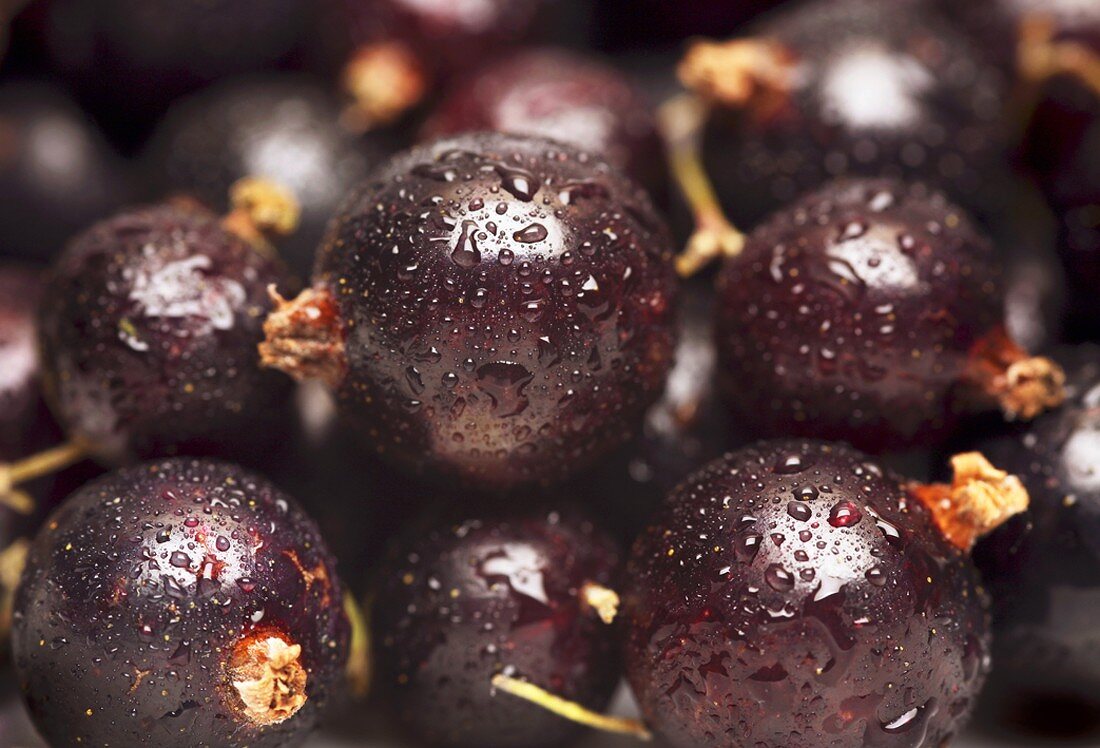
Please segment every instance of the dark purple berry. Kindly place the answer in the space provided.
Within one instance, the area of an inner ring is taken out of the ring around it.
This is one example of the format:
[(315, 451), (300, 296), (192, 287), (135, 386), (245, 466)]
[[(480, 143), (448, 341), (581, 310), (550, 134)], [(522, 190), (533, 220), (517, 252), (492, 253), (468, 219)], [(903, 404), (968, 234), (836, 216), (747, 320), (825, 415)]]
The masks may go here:
[(229, 464), (174, 459), (115, 472), (77, 492), (53, 515), (34, 541), (16, 600), (13, 651), (20, 684), (36, 726), (52, 746), (136, 745), (244, 747), (300, 745), (343, 680), (349, 632), (334, 562), (314, 524), (290, 498), (262, 479)]
[[(820, 442), (778, 441), (760, 443), (715, 461), (680, 486), (634, 548), (623, 584), (627, 674), (648, 724), (674, 746), (698, 748), (739, 745), (761, 748), (820, 748), (902, 746), (938, 748), (958, 732), (966, 720), (986, 675), (990, 642), (988, 619), (977, 571), (964, 550), (982, 529), (967, 525), (965, 491), (975, 483), (1011, 498), (1012, 508), (996, 519), (1026, 507), (1026, 498), (1017, 480), (994, 469), (978, 455), (957, 458), (956, 485), (923, 487), (908, 484), (848, 447)], [(938, 518), (924, 506), (923, 491), (932, 505), (948, 507)]]
[(355, 193), (331, 227), (311, 290), (272, 314), (263, 351), (265, 362), (299, 377), (323, 378), (336, 390), (342, 412), (358, 426), (371, 450), (425, 477), (460, 476), (483, 486), (498, 488), (569, 477), (626, 441), (659, 393), (672, 360), (675, 285), (669, 234), (645, 195), (598, 158), (546, 141), (496, 134), (473, 134), (436, 142), (398, 156)]
[(37, 349), (37, 335), (36, 318), (43, 285), (40, 273), (27, 267), (3, 263), (0, 267), (0, 461), (13, 459), (25, 453), (42, 412), (40, 408), (40, 370)]
[(260, 368), (254, 347), (263, 339), (262, 324), (272, 305), (267, 287), (288, 282), (285, 269), (269, 252), (242, 239), (213, 214), (194, 206), (166, 204), (128, 210), (92, 227), (70, 244), (53, 268), (40, 318), (41, 344), (49, 401), (68, 436), (83, 443), (99, 460), (110, 463), (173, 452), (236, 454), (273, 443), (278, 436), (277, 422), (291, 389), (283, 377)]
[(308, 275), (326, 224), (344, 198), (391, 149), (382, 136), (372, 135), (360, 138), (339, 124), (340, 110), (325, 89), (310, 78), (284, 74), (237, 79), (214, 86), (174, 105), (156, 132), (145, 157), (153, 181), (162, 194), (189, 193), (220, 210), (228, 209), (227, 196), (232, 185), (244, 177), (255, 176), (271, 180), (292, 191), (302, 208), (302, 226), (279, 248), (296, 270)]
[(746, 423), (769, 435), (795, 434), (845, 440), (876, 451), (938, 440), (947, 434), (961, 413), (999, 404), (1008, 415), (1028, 418), (1059, 401), (1061, 372), (1047, 360), (1031, 358), (1005, 334), (1001, 268), (993, 248), (961, 209), (924, 187), (887, 180), (835, 181), (771, 216), (749, 236), (742, 254), (727, 261), (719, 276), (718, 331), (719, 369), (731, 408)]
[[(1060, 250), (1064, 268), (1071, 290), (1070, 312), (1072, 319), (1072, 327), (1076, 337), (1100, 341), (1100, 299), (1095, 291), (1100, 287), (1100, 191), (1096, 201), (1063, 210), (1060, 216)], [(1100, 148), (1100, 131), (1096, 145)]]
[(1029, 514), (1003, 527), (978, 546), (976, 555), (994, 598), (994, 623), (997, 681), (1019, 692), (1078, 696), (1100, 705), (1100, 624), (1095, 603), (1100, 592), (1100, 347), (1089, 345), (1060, 351), (1056, 358), (1066, 367), (1068, 399), (1062, 408), (1040, 417), (1027, 426), (983, 444), (983, 449), (1001, 466), (1019, 473), (1032, 498)]
[(397, 719), (420, 740), (435, 745), (498, 748), (560, 745), (578, 732), (578, 725), (493, 686), (498, 675), (527, 682), (596, 711), (605, 708), (619, 679), (614, 631), (588, 601), (593, 584), (605, 590), (615, 579), (619, 557), (615, 546), (587, 521), (567, 514), (530, 512), (504, 519), (492, 515), (421, 527), (396, 544), (383, 570), (372, 619), (377, 666), (376, 682), (391, 698)]
[(625, 172), (658, 199), (664, 194), (666, 175), (662, 145), (651, 103), (622, 73), (598, 60), (560, 49), (547, 48), (523, 51), (495, 59), (452, 88), (426, 124), (423, 132), (429, 138), (465, 132), (487, 130), (543, 137), (565, 142), (602, 157)]
[(688, 85), (716, 104), (704, 137), (704, 161), (726, 210), (736, 225), (749, 229), (768, 213), (831, 178), (849, 176), (917, 179), (937, 186), (972, 210), (991, 210), (999, 199), (996, 175), (1003, 157), (1001, 116), (1005, 101), (1003, 75), (935, 14), (897, 3), (842, 0), (804, 4), (768, 18), (749, 37), (724, 44), (700, 43), (691, 48), (681, 67), (681, 75)]
[(118, 157), (73, 102), (59, 89), (40, 83), (6, 83), (0, 90), (0, 255), (30, 260), (44, 261), (53, 258), (75, 233), (119, 207), (128, 197), (129, 188)]

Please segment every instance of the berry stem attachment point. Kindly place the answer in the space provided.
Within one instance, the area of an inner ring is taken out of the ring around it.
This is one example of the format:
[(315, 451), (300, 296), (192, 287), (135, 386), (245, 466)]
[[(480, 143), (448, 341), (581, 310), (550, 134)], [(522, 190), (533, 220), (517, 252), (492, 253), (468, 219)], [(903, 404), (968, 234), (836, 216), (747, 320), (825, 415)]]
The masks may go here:
[(728, 107), (760, 106), (763, 111), (771, 110), (778, 102), (786, 100), (795, 84), (797, 62), (792, 53), (778, 41), (767, 39), (742, 38), (719, 42), (705, 39), (692, 44), (678, 66), (678, 77), (687, 88), (709, 101)]
[(502, 674), (498, 674), (492, 678), (492, 686), (496, 689), (525, 700), (566, 719), (601, 731), (632, 736), (647, 741), (652, 740), (652, 735), (642, 722), (633, 719), (603, 715), (592, 711), (578, 704), (566, 700), (530, 683)]
[(301, 645), (287, 643), (282, 637), (272, 635), (252, 638), (238, 645), (230, 671), (233, 686), (241, 701), (243, 714), (255, 724), (263, 726), (277, 724), (291, 718), (308, 700), (306, 693), (307, 672), (300, 662), (302, 651)]
[(699, 135), (709, 113), (709, 107), (697, 96), (682, 94), (665, 103), (658, 113), (661, 130), (666, 143), (671, 173), (694, 216), (695, 230), (685, 249), (676, 259), (676, 271), (683, 277), (691, 277), (718, 258), (738, 256), (744, 247), (745, 236), (729, 222), (724, 213), (702, 161), (699, 145)]
[(966, 377), (985, 398), (995, 401), (1009, 420), (1030, 420), (1046, 410), (1060, 405), (1065, 399), (1065, 374), (1060, 366), (1048, 358), (1031, 356), (1008, 336), (1002, 327), (977, 343), (971, 353), (970, 362)]
[(1053, 20), (1041, 14), (1027, 17), (1021, 22), (1017, 50), (1017, 66), (1022, 79), (1034, 87), (1054, 77), (1065, 75), (1074, 77), (1095, 94), (1100, 96), (1100, 55), (1085, 44), (1074, 40), (1055, 40), (1056, 30)]
[(17, 489), (20, 484), (60, 471), (86, 458), (90, 452), (82, 442), (74, 440), (12, 463), (0, 463), (0, 503), (22, 514), (29, 514), (34, 511), (35, 503), (29, 495)]
[(354, 102), (343, 112), (342, 123), (351, 131), (363, 133), (379, 125), (392, 123), (421, 102), (427, 91), (428, 79), (416, 56), (401, 42), (385, 42), (363, 46), (353, 56), (343, 71), (343, 86)]
[(372, 673), (372, 658), (369, 621), (363, 610), (350, 592), (345, 589), (343, 599), (343, 609), (351, 627), (351, 636), (349, 648), (349, 655), (345, 671), (354, 695), (363, 698), (369, 693)]
[(591, 610), (595, 611), (602, 621), (606, 624), (611, 625), (617, 616), (620, 604), (619, 595), (614, 591), (601, 585), (589, 582), (581, 588), (581, 595), (584, 602)]
[(335, 300), (330, 292), (320, 289), (307, 289), (292, 300), (286, 300), (272, 285), (268, 291), (275, 305), (264, 324), (266, 340), (258, 345), (262, 366), (280, 370), (299, 381), (317, 378), (334, 390), (343, 382), (346, 370), (344, 334)]
[(297, 229), (300, 218), (300, 205), (291, 192), (275, 182), (252, 177), (245, 177), (234, 183), (230, 189), (231, 210), (223, 219), (223, 225), (227, 230), (248, 242), (259, 250), (269, 254), (275, 254), (270, 241), (291, 234)]
[(1018, 477), (996, 468), (979, 452), (969, 452), (956, 455), (951, 459), (953, 479), (951, 484), (911, 484), (909, 490), (930, 510), (937, 525), (949, 541), (964, 551), (969, 551), (977, 540), (995, 529), (1013, 516), (1028, 510), (1029, 495)]

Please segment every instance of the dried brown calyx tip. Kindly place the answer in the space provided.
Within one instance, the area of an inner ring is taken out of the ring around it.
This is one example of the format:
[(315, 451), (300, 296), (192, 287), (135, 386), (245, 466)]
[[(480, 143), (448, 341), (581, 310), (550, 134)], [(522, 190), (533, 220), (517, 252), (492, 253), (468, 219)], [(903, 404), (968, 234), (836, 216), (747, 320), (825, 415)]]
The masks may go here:
[(1057, 30), (1053, 19), (1037, 13), (1021, 20), (1017, 49), (1017, 67), (1022, 79), (1033, 85), (1039, 84), (1053, 77), (1064, 75), (1075, 77), (1095, 94), (1100, 95), (1100, 56), (1086, 44), (1074, 40), (1056, 39)]
[(291, 234), (297, 229), (300, 217), (300, 206), (291, 192), (274, 182), (258, 178), (246, 177), (233, 184), (230, 190), (231, 211), (224, 217), (223, 224), (228, 230), (260, 249), (268, 250), (273, 239)]
[(346, 355), (343, 329), (335, 300), (326, 289), (308, 289), (292, 300), (284, 299), (272, 285), (268, 290), (276, 306), (264, 323), (265, 341), (259, 344), (260, 359), (263, 366), (280, 370), (298, 380), (319, 379), (335, 390), (343, 380), (346, 372)]
[(29, 514), (34, 511), (35, 503), (29, 494), (16, 488), (21, 484), (63, 470), (88, 456), (89, 452), (85, 444), (77, 440), (72, 441), (46, 450), (12, 463), (0, 463), (0, 505), (4, 505), (21, 514)]
[(1048, 358), (1031, 356), (1007, 336), (1003, 329), (999, 329), (977, 344), (971, 354), (969, 367), (966, 378), (973, 383), (983, 396), (996, 402), (1006, 418), (1030, 420), (1046, 410), (1060, 405), (1065, 399), (1065, 373), (1059, 365)]
[(719, 42), (706, 40), (693, 43), (678, 66), (678, 75), (684, 85), (706, 99), (729, 107), (742, 107), (750, 104), (768, 111), (786, 101), (795, 84), (797, 61), (793, 54), (781, 43), (775, 40), (746, 38)]
[(1019, 478), (996, 468), (979, 452), (967, 452), (952, 457), (953, 480), (951, 484), (912, 484), (910, 490), (932, 513), (937, 525), (947, 539), (962, 550), (969, 551), (977, 540), (995, 529), (1013, 516), (1028, 510), (1029, 496)]
[(730, 223), (724, 213), (702, 161), (699, 144), (699, 135), (710, 108), (696, 96), (682, 95), (667, 101), (659, 110), (659, 120), (673, 178), (694, 216), (695, 229), (684, 250), (676, 259), (676, 271), (683, 277), (691, 277), (718, 258), (739, 256), (745, 244), (745, 236)]
[(616, 592), (599, 584), (587, 583), (582, 587), (581, 595), (585, 604), (598, 615), (605, 624), (612, 624), (617, 616), (620, 604), (620, 598)]
[(564, 699), (528, 682), (499, 673), (491, 681), (493, 688), (529, 702), (568, 720), (605, 732), (628, 735), (647, 741), (652, 739), (652, 735), (641, 721), (626, 718), (604, 715), (594, 712), (579, 704)]
[(427, 89), (427, 76), (415, 55), (401, 42), (386, 42), (362, 46), (347, 64), (343, 74), (343, 85), (354, 101), (344, 115), (344, 124), (354, 131), (366, 131), (378, 125), (393, 122), (422, 101)]
[(300, 661), (301, 645), (288, 643), (279, 636), (262, 636), (250, 638), (238, 644), (229, 668), (231, 683), (242, 704), (241, 712), (252, 722), (258, 725), (276, 724), (291, 718), (308, 700), (306, 693), (307, 673)]

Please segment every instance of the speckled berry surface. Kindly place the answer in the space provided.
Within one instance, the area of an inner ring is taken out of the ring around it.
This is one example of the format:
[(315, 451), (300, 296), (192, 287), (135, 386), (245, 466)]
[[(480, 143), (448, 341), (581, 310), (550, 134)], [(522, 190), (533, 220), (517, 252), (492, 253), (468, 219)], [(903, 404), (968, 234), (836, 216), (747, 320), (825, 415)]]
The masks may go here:
[(501, 487), (566, 477), (625, 442), (639, 425), (645, 408), (659, 396), (673, 352), (676, 281), (671, 265), (672, 245), (668, 231), (644, 194), (595, 157), (546, 141), (495, 134), (471, 134), (433, 143), (397, 157), (354, 194), (332, 226), (318, 262), (315, 285), (335, 298), (345, 337), (346, 372), (338, 386), (340, 407), (363, 431), (367, 447), (425, 476), (459, 476), (484, 486)]
[(954, 422), (955, 393), (975, 343), (996, 332), (1003, 321), (1002, 272), (993, 248), (961, 210), (933, 191), (888, 180), (852, 180), (831, 183), (773, 215), (749, 236), (743, 253), (725, 264), (719, 277), (718, 330), (719, 370), (730, 406), (741, 419), (768, 435), (798, 434), (846, 440), (875, 450), (938, 439)]
[(976, 555), (994, 597), (995, 644), (1001, 683), (1010, 682), (1016, 691), (1082, 696), (1095, 703), (1100, 685), (1100, 626), (1095, 615), (1100, 594), (1100, 346), (1084, 345), (1056, 351), (1056, 357), (1067, 369), (1069, 397), (1064, 406), (1025, 427), (982, 444), (984, 452), (1023, 479), (1032, 498), (1030, 512), (991, 535), (977, 550)]
[[(81, 489), (52, 516), (35, 540), (17, 597), (13, 647), (19, 682), (37, 727), (53, 746), (110, 746), (139, 745), (232, 747), (300, 745), (340, 683), (347, 653), (348, 625), (341, 608), (341, 591), (333, 560), (313, 524), (295, 502), (262, 479), (226, 463), (174, 460), (147, 464), (114, 473)], [(304, 671), (305, 702), (283, 720), (260, 726), (246, 717), (233, 660), (242, 643), (273, 638), (302, 647), (297, 662)]]
[(276, 373), (260, 370), (255, 347), (263, 337), (263, 319), (271, 305), (266, 287), (289, 282), (282, 265), (224, 229), (214, 215), (201, 210), (165, 204), (128, 210), (94, 226), (72, 242), (52, 269), (40, 321), (40, 337), (48, 397), (68, 436), (85, 440), (99, 459), (110, 462), (174, 452), (233, 454), (269, 443), (277, 434), (278, 414), (290, 391), (290, 383)]
[(921, 503), (908, 497), (903, 482), (849, 447), (810, 441), (762, 442), (713, 462), (680, 486), (633, 549), (624, 587), (627, 674), (648, 723), (675, 747), (748, 745), (766, 748), (901, 746), (937, 748), (961, 729), (986, 676), (990, 644), (989, 625), (976, 569), (967, 557), (946, 541)]
[(450, 522), (423, 522), (394, 546), (382, 570), (373, 615), (378, 688), (390, 697), (399, 721), (422, 742), (435, 745), (509, 747), (558, 745), (580, 734), (579, 726), (491, 686), (491, 679), (500, 673), (526, 681), (595, 710), (604, 710), (620, 677), (615, 632), (582, 599), (583, 587), (590, 583), (612, 587), (617, 580), (619, 554), (613, 543), (585, 519), (575, 514), (528, 509), (500, 516), (490, 513)]

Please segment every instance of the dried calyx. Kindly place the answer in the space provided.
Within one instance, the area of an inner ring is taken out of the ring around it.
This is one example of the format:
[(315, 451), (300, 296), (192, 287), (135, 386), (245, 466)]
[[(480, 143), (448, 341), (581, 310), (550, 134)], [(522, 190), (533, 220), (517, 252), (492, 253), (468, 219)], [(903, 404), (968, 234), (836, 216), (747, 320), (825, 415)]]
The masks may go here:
[(229, 680), (239, 701), (239, 710), (251, 722), (260, 726), (280, 723), (290, 718), (304, 706), (308, 699), (306, 692), (307, 673), (300, 660), (302, 652), (300, 645), (290, 643), (276, 635), (252, 636), (238, 644), (228, 667)]
[(353, 100), (352, 105), (344, 112), (343, 124), (353, 131), (364, 132), (376, 126), (391, 123), (421, 102), (428, 86), (427, 77), (415, 55), (401, 42), (385, 42), (361, 47), (346, 66), (343, 75), (343, 86)]
[(271, 181), (250, 177), (246, 177), (234, 183), (230, 190), (231, 211), (221, 220), (227, 230), (248, 242), (261, 251), (273, 253), (271, 242), (275, 239), (292, 234), (297, 229), (300, 218), (300, 207), (295, 197), (285, 188)]
[(684, 85), (708, 101), (727, 107), (740, 107), (751, 106), (760, 113), (766, 113), (783, 104), (787, 99), (796, 81), (797, 61), (792, 53), (782, 44), (774, 40), (746, 38), (717, 42), (707, 40), (696, 42), (691, 46), (678, 67), (678, 74)]
[(1055, 77), (1064, 75), (1076, 78), (1096, 95), (1100, 95), (1100, 55), (1086, 44), (1073, 40), (1056, 38), (1056, 28), (1052, 19), (1041, 16), (1029, 16), (1021, 22), (1017, 47), (1017, 66), (1021, 79), (1034, 86)]
[(334, 389), (340, 385), (346, 373), (347, 362), (344, 331), (335, 301), (328, 291), (308, 288), (293, 300), (284, 299), (273, 286), (268, 290), (276, 306), (264, 323), (265, 341), (258, 346), (262, 366), (280, 370), (299, 381), (317, 379)]
[(982, 396), (997, 403), (1006, 418), (1029, 420), (1046, 410), (1060, 405), (1065, 399), (1065, 374), (1060, 366), (1049, 358), (1032, 356), (1007, 336), (1003, 329), (999, 329), (978, 343), (972, 352), (966, 378)]
[(964, 551), (969, 551), (977, 540), (995, 529), (1012, 517), (1027, 510), (1029, 501), (1028, 493), (1018, 478), (994, 467), (981, 453), (969, 452), (952, 457), (953, 481), (949, 484), (912, 484), (909, 489), (931, 512), (937, 525), (949, 541)]

